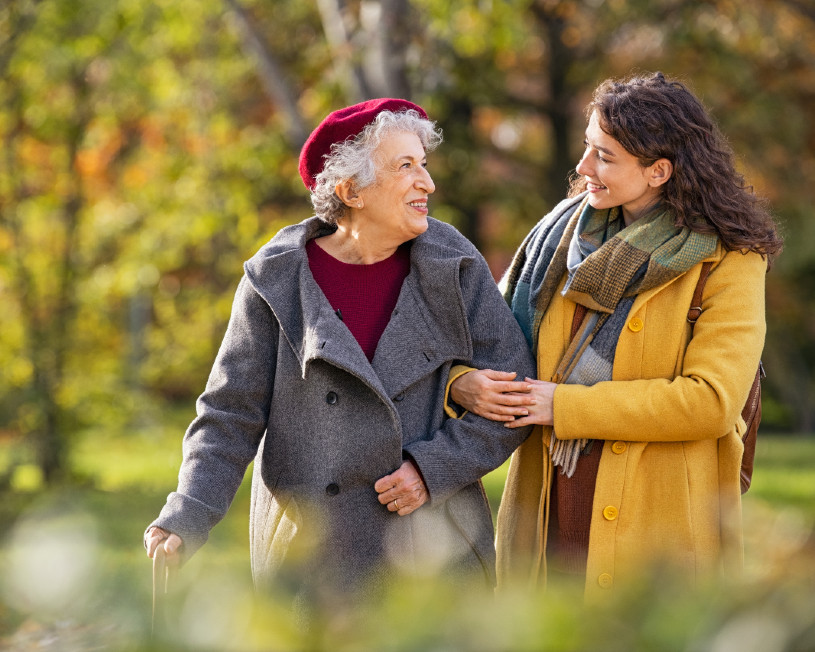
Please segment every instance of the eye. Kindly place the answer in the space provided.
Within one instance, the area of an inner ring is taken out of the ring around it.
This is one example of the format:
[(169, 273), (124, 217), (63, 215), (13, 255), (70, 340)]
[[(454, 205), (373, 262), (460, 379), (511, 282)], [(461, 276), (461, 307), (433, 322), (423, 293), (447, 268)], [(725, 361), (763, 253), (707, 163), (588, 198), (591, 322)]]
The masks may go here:
[[(598, 160), (604, 163), (611, 163), (611, 161), (603, 156), (601, 152), (597, 151), (596, 151), (595, 155)], [(591, 149), (591, 147), (586, 139), (584, 139), (583, 143), (585, 148), (588, 149), (586, 150)]]

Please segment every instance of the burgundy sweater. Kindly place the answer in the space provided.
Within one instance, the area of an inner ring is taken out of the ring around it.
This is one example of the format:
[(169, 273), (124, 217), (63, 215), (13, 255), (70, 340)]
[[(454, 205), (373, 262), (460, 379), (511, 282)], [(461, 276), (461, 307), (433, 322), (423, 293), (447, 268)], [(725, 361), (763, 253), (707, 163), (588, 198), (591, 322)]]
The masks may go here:
[(340, 261), (323, 250), (313, 239), (306, 243), (306, 251), (311, 272), (332, 307), (348, 328), (359, 344), (369, 361), (373, 360), (378, 342), (388, 323), (396, 305), (403, 282), (410, 272), (410, 243), (404, 243), (390, 258), (371, 264), (350, 264)]
[[(572, 477), (564, 476), (559, 468), (555, 468), (551, 486), (547, 554), (550, 572), (554, 574), (585, 575), (586, 571), (589, 545), (590, 527), (597, 476), (604, 442), (600, 440), (591, 440), (578, 459), (575, 471)], [(570, 340), (574, 338), (587, 312), (586, 307), (577, 304), (572, 324)]]

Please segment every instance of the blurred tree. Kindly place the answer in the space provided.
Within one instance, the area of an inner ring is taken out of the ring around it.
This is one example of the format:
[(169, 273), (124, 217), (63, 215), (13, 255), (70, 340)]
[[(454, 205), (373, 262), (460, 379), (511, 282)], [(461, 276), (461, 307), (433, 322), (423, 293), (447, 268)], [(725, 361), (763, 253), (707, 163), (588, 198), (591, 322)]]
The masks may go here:
[[(740, 166), (759, 193), (769, 199), (788, 237), (786, 251), (768, 280), (768, 334), (765, 356), (770, 376), (765, 383), (765, 425), (810, 433), (815, 427), (815, 378), (810, 370), (815, 360), (812, 284), (815, 267), (809, 243), (815, 235), (815, 221), (809, 219), (814, 198), (811, 180), (815, 163), (815, 130), (809, 117), (815, 109), (815, 43), (812, 4), (797, 1), (745, 0), (736, 4), (726, 0), (536, 0), (525, 2), (464, 1), (451, 7), (430, 1), (414, 0), (426, 16), (439, 84), (426, 90), (445, 127), (447, 142), (440, 155), (449, 161), (438, 185), (444, 217), (459, 224), (479, 245), (498, 272), (505, 264), (507, 252), (539, 217), (565, 193), (565, 177), (580, 155), (584, 119), (581, 114), (593, 87), (603, 78), (624, 76), (632, 72), (662, 70), (689, 83), (709, 105), (738, 154)], [(445, 115), (445, 105), (456, 108)]]
[(189, 399), (200, 391), (222, 334), (242, 262), (283, 225), (303, 219), (311, 212), (296, 170), (298, 150), (310, 128), (332, 109), (375, 96), (403, 96), (419, 101), (444, 129), (445, 143), (429, 162), (437, 187), (432, 214), (456, 225), (483, 250), (498, 275), (529, 228), (565, 193), (568, 175), (580, 155), (585, 105), (594, 86), (605, 77), (656, 69), (689, 81), (708, 104), (730, 138), (748, 179), (771, 200), (789, 235), (787, 249), (769, 279), (765, 423), (782, 429), (815, 430), (813, 283), (815, 269), (812, 177), (815, 170), (815, 19), (811, 5), (800, 0), (584, 0), (317, 0), (313, 2), (234, 0), (206, 4), (188, 0), (6, 0), (0, 14), (0, 427), (37, 441), (37, 460), (50, 480), (65, 467), (70, 433), (87, 424), (149, 419), (153, 397)]
[[(85, 424), (123, 423), (132, 417), (149, 418), (144, 392), (187, 397), (200, 391), (223, 329), (240, 263), (273, 230), (302, 216), (287, 217), (287, 201), (293, 201), (296, 166), (285, 138), (286, 117), (254, 92), (254, 72), (231, 32), (224, 30), (223, 9), (190, 2), (18, 2), (2, 6), (0, 120), (3, 154), (0, 164), (0, 408), (3, 426), (26, 437), (47, 482), (58, 480), (67, 467), (70, 434)], [(277, 176), (264, 174), (268, 168), (286, 171)], [(219, 36), (215, 40), (199, 39), (208, 32)]]
[(297, 106), (296, 94), (286, 79), (280, 63), (269, 47), (263, 35), (253, 19), (237, 0), (226, 0), (226, 3), (232, 11), (242, 34), (242, 44), (247, 55), (255, 60), (263, 87), (270, 100), (285, 113), (288, 122), (287, 135), (288, 141), (293, 150), (297, 150), (304, 144), (308, 134)]
[[(71, 338), (77, 315), (76, 286), (80, 262), (76, 249), (85, 202), (84, 186), (80, 179), (79, 155), (93, 116), (89, 100), (88, 57), (52, 47), (47, 34), (33, 29), (49, 7), (44, 3), (13, 2), (5, 6), (8, 24), (2, 57), (4, 121), (0, 218), (6, 238), (3, 254), (8, 283), (17, 305), (8, 306), (16, 311), (17, 323), (3, 334), (12, 340), (22, 355), (6, 362), (11, 381), (22, 390), (16, 396), (19, 425), (37, 435), (37, 460), (47, 480), (53, 479), (61, 470), (64, 453), (59, 392), (63, 389)], [(65, 33), (70, 40), (83, 38), (75, 20), (89, 18), (69, 6), (58, 10), (50, 6), (49, 26)], [(85, 52), (96, 50), (99, 44), (85, 39)], [(31, 65), (39, 60), (38, 70)]]

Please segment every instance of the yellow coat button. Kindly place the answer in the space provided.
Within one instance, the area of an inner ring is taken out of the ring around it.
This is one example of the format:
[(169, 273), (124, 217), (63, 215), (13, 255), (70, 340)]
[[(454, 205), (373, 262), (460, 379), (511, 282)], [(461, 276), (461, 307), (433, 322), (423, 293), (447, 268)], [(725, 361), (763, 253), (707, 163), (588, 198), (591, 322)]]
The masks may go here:
[(613, 453), (617, 454), (621, 454), (625, 451), (627, 447), (625, 442), (621, 441), (617, 441), (612, 444), (611, 448)]
[(598, 583), (600, 587), (604, 589), (608, 589), (612, 588), (613, 583), (613, 579), (611, 575), (607, 573), (602, 573), (598, 578)]
[(606, 520), (611, 521), (616, 519), (618, 515), (618, 509), (614, 506), (610, 505), (605, 507), (603, 511), (603, 515)]
[(631, 319), (628, 324), (628, 328), (633, 332), (639, 332), (644, 327), (644, 323), (642, 319), (638, 317), (634, 317), (636, 318)]

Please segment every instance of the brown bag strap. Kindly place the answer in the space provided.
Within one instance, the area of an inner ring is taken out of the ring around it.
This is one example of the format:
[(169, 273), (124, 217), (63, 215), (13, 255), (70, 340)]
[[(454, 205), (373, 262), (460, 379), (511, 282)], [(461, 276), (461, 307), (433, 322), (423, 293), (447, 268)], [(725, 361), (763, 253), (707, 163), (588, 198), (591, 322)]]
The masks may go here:
[(704, 287), (713, 265), (713, 263), (709, 261), (703, 263), (699, 278), (691, 301), (691, 305), (688, 311), (687, 319), (691, 326), (691, 333), (696, 322), (702, 313), (702, 299)]
[(573, 340), (582, 323), (583, 320), (589, 309), (584, 305), (580, 304), (576, 304), (575, 310), (572, 323), (569, 341)]
[(745, 493), (750, 487), (753, 470), (757, 433), (762, 416), (761, 393), (761, 380), (766, 376), (762, 362), (760, 361), (747, 401), (742, 411), (742, 417), (745, 421), (747, 428), (743, 437), (744, 449), (740, 474), (741, 494)]
[[(744, 449), (740, 473), (741, 494), (745, 493), (750, 487), (753, 469), (757, 434), (762, 412), (761, 403), (761, 381), (766, 375), (761, 360), (751, 387), (747, 401), (742, 410), (742, 417), (746, 425), (746, 430), (743, 436)], [(691, 326), (691, 336), (695, 324), (702, 313), (702, 296), (704, 287), (712, 267), (712, 262), (704, 262), (700, 273), (688, 313), (687, 319)]]

